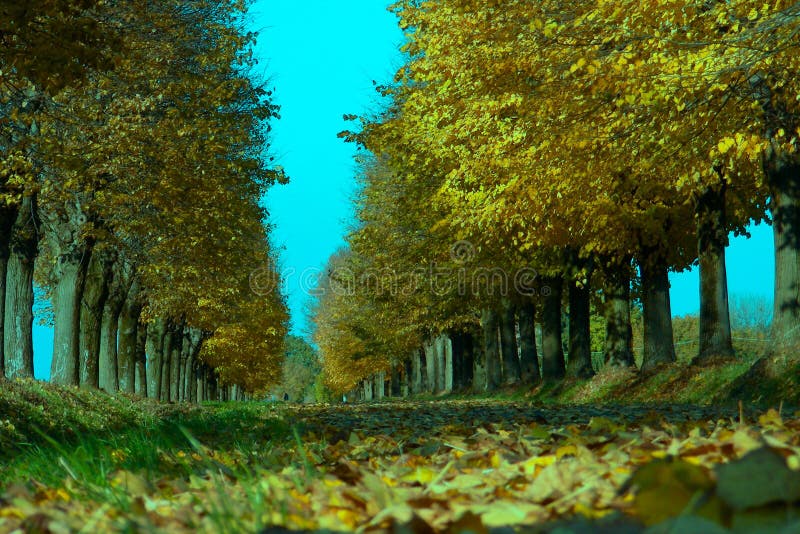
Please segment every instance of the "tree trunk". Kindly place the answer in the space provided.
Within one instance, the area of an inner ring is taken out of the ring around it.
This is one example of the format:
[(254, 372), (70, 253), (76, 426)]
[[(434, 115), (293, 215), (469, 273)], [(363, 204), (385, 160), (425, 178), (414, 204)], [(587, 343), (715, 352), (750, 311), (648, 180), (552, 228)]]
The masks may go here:
[(390, 393), (392, 397), (401, 397), (401, 370), (397, 362), (394, 362), (391, 369), (390, 379), (391, 381), (391, 391)]
[(428, 353), (424, 344), (420, 349), (420, 354), (419, 358), (420, 364), (420, 393), (430, 392), (429, 384), (428, 369)]
[(436, 347), (434, 341), (429, 340), (424, 344), (426, 367), (426, 374), (427, 378), (426, 391), (435, 394), (437, 391), (437, 380), (438, 376), (437, 369), (437, 363), (438, 359), (436, 353)]
[[(6, 278), (8, 259), (8, 251), (6, 246), (3, 250), (3, 243), (0, 243), (0, 381), (5, 377), (4, 325), (5, 319)], [(6, 235), (0, 235), (0, 239), (4, 239)]]
[(135, 382), (134, 383), (135, 393), (141, 397), (148, 397), (147, 378), (147, 354), (146, 349), (148, 334), (147, 336), (148, 325), (139, 322), (136, 332), (136, 343), (133, 363), (135, 368), (134, 373)]
[(437, 379), (436, 384), (437, 392), (441, 393), (447, 391), (447, 373), (448, 369), (447, 364), (447, 339), (445, 335), (439, 334), (433, 341), (437, 364)]
[(403, 360), (404, 370), (404, 378), (403, 382), (401, 395), (405, 398), (411, 396), (413, 392), (414, 382), (414, 377), (413, 362), (411, 358), (407, 358)]
[(411, 383), (410, 392), (413, 396), (422, 392), (422, 383), (421, 360), (420, 349), (416, 349), (412, 351), (410, 358), (412, 372), (411, 373)]
[(9, 243), (9, 253), (5, 279), (3, 344), (5, 375), (10, 378), (34, 377), (33, 360), (33, 343), (32, 334), (34, 297), (33, 284), (34, 265), (37, 253), (36, 206), (35, 199), (26, 195), (20, 204), (11, 231)]
[(197, 388), (197, 371), (199, 364), (198, 355), (201, 348), (203, 339), (202, 332), (194, 328), (190, 328), (188, 337), (189, 341), (189, 350), (187, 364), (187, 377), (186, 375), (187, 386), (186, 401), (194, 403), (198, 401)]
[(148, 397), (158, 399), (161, 393), (162, 387), (163, 343), (165, 335), (165, 321), (159, 318), (147, 326), (147, 332), (146, 342), (147, 376), (147, 387)]
[(479, 393), (486, 391), (488, 387), (488, 374), (484, 338), (483, 317), (485, 312), (482, 312), (482, 321), (480, 333), (480, 343), (473, 343), (473, 367), (472, 391)]
[(585, 379), (592, 377), (594, 373), (592, 362), (590, 330), (590, 296), (589, 281), (587, 276), (586, 284), (580, 284), (574, 281), (569, 286), (569, 354), (566, 374), (572, 378)]
[[(109, 293), (103, 311), (101, 326), (99, 363), (99, 384), (101, 389), (110, 392), (115, 392), (121, 389), (120, 384), (120, 374), (118, 343), (120, 338), (119, 329), (120, 317), (128, 289), (127, 281), (122, 273), (120, 264), (117, 262), (108, 283)], [(132, 366), (128, 365), (125, 370), (126, 374)]]
[(381, 400), (385, 397), (385, 371), (380, 371), (374, 375), (375, 393), (376, 399)]
[(63, 254), (59, 257), (59, 265), (57, 269), (57, 280), (53, 295), (54, 325), (54, 349), (51, 370), (51, 379), (55, 384), (78, 385), (80, 380), (80, 318), (81, 304), (87, 268), (91, 254), (88, 248), (75, 247), (69, 253)]
[(373, 401), (373, 381), (372, 377), (369, 377), (364, 380), (364, 401)]
[[(138, 335), (141, 306), (139, 302), (139, 282), (134, 279), (124, 299), (118, 321), (118, 349), (117, 356), (119, 389), (127, 393), (136, 393), (135, 381), (137, 358)], [(144, 332), (145, 328), (142, 324), (141, 328)]]
[(202, 403), (205, 399), (205, 366), (198, 362), (196, 366), (196, 377), (195, 394), (195, 398), (197, 403)]
[[(788, 154), (773, 145), (763, 158), (763, 165), (770, 198), (775, 256), (775, 279), (773, 313), (771, 328), (774, 354), (797, 360), (800, 356), (800, 293), (800, 157), (795, 154)], [(767, 117), (775, 117), (778, 121), (786, 112), (782, 109), (777, 109), (776, 100), (770, 93), (760, 101)], [(773, 132), (781, 126), (773, 123), (770, 128)], [(758, 90), (763, 90), (763, 82), (759, 82)], [(768, 131), (766, 135), (771, 136), (772, 132)]]
[(521, 370), (516, 333), (516, 307), (510, 298), (504, 297), (501, 299), (502, 309), (500, 316), (500, 326), (501, 348), (503, 367), (503, 384), (507, 386), (512, 386), (518, 384), (521, 378)]
[(669, 295), (669, 282), (667, 268), (662, 262), (654, 261), (652, 257), (646, 257), (644, 261), (640, 263), (643, 307), (644, 337), (644, 352), (642, 370), (647, 371), (663, 363), (676, 362)]
[(172, 331), (172, 337), (170, 361), (170, 375), (168, 395), (167, 399), (171, 402), (175, 402), (179, 401), (179, 389), (181, 376), (183, 345), (184, 333), (183, 335), (184, 327), (178, 326)]
[(544, 297), (542, 316), (542, 378), (547, 381), (563, 379), (565, 375), (565, 365), (562, 341), (562, 325), (561, 320), (563, 279), (559, 277), (547, 277), (542, 279), (542, 290)]
[(525, 297), (519, 307), (518, 312), (520, 340), (520, 357), (521, 379), (524, 384), (537, 384), (540, 380), (540, 371), (536, 343), (535, 320), (535, 304), (531, 298)]
[(627, 271), (629, 264), (609, 269), (605, 276), (605, 283), (603, 291), (605, 300), (604, 305), (604, 313), (606, 324), (606, 334), (604, 348), (604, 360), (606, 366), (627, 367), (635, 366), (633, 347), (630, 305), (630, 277)]
[(162, 350), (161, 359), (162, 367), (160, 380), (161, 386), (158, 398), (163, 402), (168, 402), (170, 399), (170, 392), (173, 348), (173, 330), (174, 326), (168, 322), (164, 332), (163, 339), (161, 343)]
[(453, 391), (460, 391), (464, 389), (464, 375), (463, 352), (463, 333), (453, 331), (448, 335), (451, 341), (452, 363), (452, 387)]
[(187, 328), (183, 337), (181, 349), (181, 364), (180, 379), (177, 399), (181, 402), (187, 402), (189, 395), (189, 380), (191, 373), (191, 356), (192, 348), (191, 329)]
[(434, 393), (440, 393), (443, 389), (443, 380), (442, 380), (444, 372), (443, 365), (443, 355), (438, 337), (431, 339), (429, 344), (430, 354), (430, 360), (432, 363), (432, 367), (429, 367), (429, 371), (432, 371), (431, 379), (431, 391)]
[(462, 363), (462, 390), (469, 390), (473, 389), (475, 357), (475, 348), (473, 335), (469, 332), (464, 332), (462, 335), (462, 355), (461, 359)]
[(102, 317), (109, 291), (108, 284), (111, 275), (110, 264), (101, 254), (93, 253), (88, 263), (80, 306), (79, 325), (80, 382), (81, 386), (92, 388), (99, 388), (99, 358), (101, 338)]
[(725, 201), (725, 182), (719, 190), (707, 189), (697, 202), (698, 230), (698, 247), (700, 290), (699, 343), (698, 355), (692, 363), (701, 363), (714, 358), (731, 358), (735, 355), (732, 343), (728, 298), (728, 290), (725, 251), (728, 240)]
[(500, 357), (498, 315), (492, 308), (483, 308), (481, 318), (481, 324), (483, 335), (483, 355), (486, 372), (486, 390), (490, 391), (494, 391), (502, 385), (502, 379), (501, 356)]
[(443, 335), (442, 339), (444, 351), (444, 390), (447, 392), (453, 392), (453, 379), (454, 375), (452, 339), (448, 335)]
[(207, 400), (216, 401), (218, 400), (218, 383), (217, 378), (215, 374), (214, 369), (207, 367), (206, 372), (207, 380), (207, 384), (206, 388), (207, 392)]
[(16, 206), (0, 206), (0, 381), (5, 376), (4, 335), (5, 322), (6, 318), (5, 313), (6, 287), (7, 268), (10, 252), (10, 245), (12, 228), (17, 214)]

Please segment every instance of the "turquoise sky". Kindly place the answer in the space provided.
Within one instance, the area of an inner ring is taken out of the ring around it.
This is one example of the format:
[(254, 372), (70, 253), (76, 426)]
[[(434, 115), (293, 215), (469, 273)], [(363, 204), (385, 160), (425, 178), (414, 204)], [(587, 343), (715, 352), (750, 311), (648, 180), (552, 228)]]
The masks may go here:
[[(342, 114), (358, 114), (377, 109), (378, 101), (372, 82), (382, 83), (390, 79), (400, 64), (398, 48), (403, 40), (394, 16), (385, 10), (388, 4), (375, 0), (352, 0), (345, 2), (310, 0), (300, 3), (271, 0), (257, 0), (251, 9), (250, 24), (260, 35), (256, 51), (260, 69), (271, 81), (283, 117), (274, 123), (271, 152), (291, 177), (290, 185), (274, 187), (266, 201), (275, 228), (274, 243), (281, 248), (281, 269), (289, 279), (286, 285), (295, 333), (305, 334), (308, 328), (305, 311), (308, 289), (314, 285), (315, 277), (331, 253), (342, 244), (352, 213), (350, 202), (354, 191), (354, 148), (338, 139), (337, 133), (348, 127)], [(736, 238), (728, 251), (729, 285), (731, 294), (753, 294), (771, 297), (774, 267), (771, 229), (763, 225), (753, 229), (753, 239)], [(699, 307), (697, 272), (672, 274), (672, 310), (675, 315), (696, 313)], [(52, 349), (52, 328), (35, 326), (35, 373), (38, 378), (48, 378)]]

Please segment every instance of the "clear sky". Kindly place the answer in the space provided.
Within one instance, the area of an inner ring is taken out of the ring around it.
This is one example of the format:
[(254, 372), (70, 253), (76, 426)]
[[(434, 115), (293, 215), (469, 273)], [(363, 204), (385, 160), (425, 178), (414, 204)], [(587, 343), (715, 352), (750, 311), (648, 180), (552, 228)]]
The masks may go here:
[[(350, 126), (343, 119), (343, 114), (358, 114), (377, 109), (378, 99), (372, 83), (389, 81), (400, 64), (398, 48), (403, 39), (394, 16), (386, 11), (387, 3), (376, 0), (352, 0), (345, 2), (310, 0), (300, 3), (271, 0), (257, 0), (251, 8), (250, 23), (252, 29), (260, 34), (256, 51), (259, 67), (275, 89), (275, 98), (282, 107), (280, 120), (274, 122), (271, 152), (291, 177), (290, 185), (274, 187), (265, 200), (275, 226), (273, 242), (281, 249), (281, 269), (289, 280), (286, 286), (296, 334), (305, 334), (308, 327), (304, 308), (308, 301), (307, 290), (314, 285), (315, 277), (331, 253), (341, 246), (352, 214), (350, 202), (354, 191), (354, 148), (337, 138), (337, 133)], [(729, 289), (731, 294), (755, 294), (771, 298), (774, 266), (771, 228), (763, 225), (753, 229), (752, 239), (738, 238), (733, 240), (728, 252)], [(695, 313), (699, 310), (698, 279), (696, 271), (671, 275), (673, 315)], [(35, 326), (35, 373), (38, 378), (48, 378), (52, 349), (52, 328)]]
[(281, 108), (281, 120), (275, 122), (272, 149), (278, 163), (284, 166), (291, 180), (288, 186), (277, 186), (268, 194), (267, 205), (276, 228), (273, 241), (286, 249), (281, 252), (282, 268), (287, 277), (287, 287), (295, 332), (304, 333), (306, 325), (304, 309), (306, 289), (314, 286), (315, 277), (331, 253), (340, 246), (352, 215), (351, 200), (354, 189), (354, 147), (337, 138), (337, 133), (354, 126), (343, 119), (343, 114), (360, 114), (377, 108), (379, 99), (372, 82), (388, 82), (400, 65), (399, 53), (402, 37), (394, 16), (385, 9), (388, 4), (375, 0), (352, 0), (345, 2), (310, 0), (300, 3), (271, 0), (257, 0), (251, 8), (251, 24), (259, 34), (256, 54), (264, 71), (276, 89), (276, 99)]

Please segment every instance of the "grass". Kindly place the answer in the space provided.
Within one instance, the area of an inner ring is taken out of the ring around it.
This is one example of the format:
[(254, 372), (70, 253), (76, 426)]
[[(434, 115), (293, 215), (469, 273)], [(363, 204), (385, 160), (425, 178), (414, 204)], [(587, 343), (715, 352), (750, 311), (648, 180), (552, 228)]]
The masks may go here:
[[(4, 442), (12, 445), (0, 460), (0, 487), (6, 494), (0, 501), (0, 509), (7, 495), (17, 495), (15, 511), (33, 520), (35, 507), (52, 503), (60, 527), (70, 530), (92, 515), (104, 516), (96, 530), (149, 531), (159, 525), (142, 523), (145, 511), (162, 510), (173, 515), (173, 496), (184, 500), (183, 523), (187, 528), (218, 532), (253, 531), (284, 520), (290, 496), (275, 485), (263, 483), (292, 464), (302, 466), (288, 475), (294, 487), (301, 487), (316, 475), (313, 465), (306, 461), (308, 454), (316, 454), (316, 446), (301, 443), (279, 408), (257, 403), (207, 403), (202, 406), (158, 405), (146, 400), (110, 397), (100, 392), (84, 392), (30, 381), (0, 382), (0, 418), (10, 429), (2, 430)], [(124, 407), (120, 409), (101, 410), (104, 402)], [(22, 530), (35, 530), (36, 525), (28, 524)], [(59, 418), (72, 426), (59, 427)], [(19, 419), (9, 408), (18, 409)], [(110, 516), (102, 511), (115, 510)], [(63, 509), (70, 502), (70, 512)]]
[[(327, 433), (305, 432), (299, 411), (280, 404), (250, 403), (206, 403), (201, 406), (156, 403), (145, 399), (60, 387), (33, 381), (1, 381), (0, 390), (0, 511), (33, 521), (40, 506), (49, 505), (48, 517), (63, 530), (81, 529), (95, 520), (95, 530), (134, 531), (160, 530), (160, 521), (189, 530), (216, 532), (259, 531), (269, 525), (305, 525), (298, 506), (306, 493), (320, 491), (331, 443), (335, 422), (326, 423)], [(461, 398), (533, 403), (546, 406), (648, 403), (734, 404), (740, 400), (765, 406), (798, 405), (800, 369), (784, 360), (744, 358), (697, 367), (678, 363), (661, 367), (657, 372), (641, 374), (618, 368), (601, 369), (591, 380), (542, 384), (534, 388), (512, 388), (477, 396), (461, 394), (420, 396), (417, 401), (456, 400)], [(342, 440), (352, 439), (351, 429), (345, 428)], [(25, 524), (22, 529), (35, 531), (36, 524)], [(0, 532), (8, 518), (0, 514)]]

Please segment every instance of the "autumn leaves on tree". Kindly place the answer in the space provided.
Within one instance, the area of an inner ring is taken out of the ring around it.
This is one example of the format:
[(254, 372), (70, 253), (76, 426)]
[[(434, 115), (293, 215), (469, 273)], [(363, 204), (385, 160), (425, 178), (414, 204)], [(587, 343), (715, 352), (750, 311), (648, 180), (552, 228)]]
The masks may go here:
[(278, 115), (268, 93), (253, 79), (251, 47), (255, 36), (242, 30), (244, 3), (212, 0), (171, 2), (28, 2), (0, 1), (2, 50), (0, 57), (0, 159), (0, 278), (4, 373), (9, 378), (33, 375), (31, 326), (35, 281), (52, 301), (55, 334), (51, 376), (53, 382), (135, 392), (164, 400), (192, 400), (261, 391), (278, 377), (288, 319), (285, 304), (277, 288), (256, 295), (249, 286), (250, 272), (273, 264), (260, 200), (269, 186), (285, 177), (264, 160), (269, 120)]
[[(322, 295), (316, 311), (317, 336), (331, 384), (343, 390), (371, 377), (377, 369), (403, 374), (403, 359), (413, 361), (407, 382), (413, 385), (421, 347), (441, 334), (449, 337), (447, 356), (455, 376), (465, 376), (455, 365), (468, 365), (473, 386), (480, 390), (520, 382), (591, 376), (594, 371), (589, 336), (591, 306), (603, 312), (606, 324), (605, 365), (634, 366), (631, 329), (631, 280), (642, 305), (644, 330), (642, 371), (675, 361), (667, 272), (700, 264), (701, 298), (698, 363), (732, 356), (725, 259), (729, 232), (742, 232), (751, 221), (772, 220), (776, 244), (776, 288), (772, 332), (773, 354), (794, 358), (800, 339), (800, 282), (797, 209), (800, 180), (798, 71), (800, 12), (796, 3), (708, 2), (502, 2), (405, 0), (392, 6), (406, 35), (406, 62), (389, 86), (379, 88), (389, 103), (381, 115), (358, 118), (359, 126), (343, 136), (369, 151), (362, 159), (363, 188), (356, 205), (359, 223), (328, 272), (350, 272), (354, 298)], [(456, 262), (451, 249), (462, 240), (473, 247), (467, 262)], [(503, 273), (492, 284), (462, 285), (482, 273)], [(568, 309), (567, 331), (562, 344), (562, 307)], [(435, 352), (423, 350), (425, 361), (441, 359)], [(466, 363), (463, 337), (471, 339)], [(383, 280), (378, 290), (365, 280)]]

